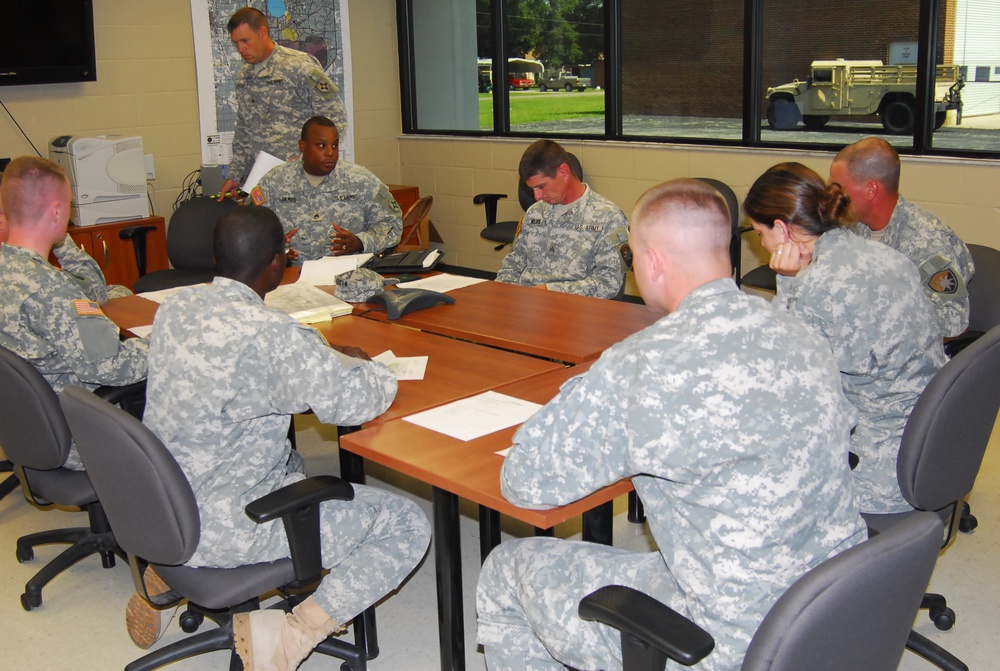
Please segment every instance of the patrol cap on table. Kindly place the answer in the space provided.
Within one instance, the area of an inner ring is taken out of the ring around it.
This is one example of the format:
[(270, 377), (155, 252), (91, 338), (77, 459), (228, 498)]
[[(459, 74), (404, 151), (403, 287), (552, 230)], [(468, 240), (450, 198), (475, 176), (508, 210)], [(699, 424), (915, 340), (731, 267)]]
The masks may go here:
[(361, 268), (337, 275), (335, 281), (336, 285), (335, 294), (339, 299), (349, 302), (365, 302), (374, 294), (383, 290), (385, 282), (381, 275), (369, 269)]

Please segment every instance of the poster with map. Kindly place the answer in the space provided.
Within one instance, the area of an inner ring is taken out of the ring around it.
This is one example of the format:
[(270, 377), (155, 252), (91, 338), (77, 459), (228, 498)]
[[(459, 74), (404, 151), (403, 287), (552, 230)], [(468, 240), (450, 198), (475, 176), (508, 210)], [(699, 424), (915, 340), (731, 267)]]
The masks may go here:
[(353, 161), (353, 110), (347, 0), (191, 0), (198, 93), (203, 164), (224, 165), (229, 163), (236, 120), (235, 79), (244, 62), (230, 40), (226, 25), (233, 13), (242, 7), (251, 6), (261, 10), (267, 16), (271, 37), (280, 44), (315, 56), (331, 79), (341, 90), (348, 116), (349, 133), (341, 137), (341, 157)]

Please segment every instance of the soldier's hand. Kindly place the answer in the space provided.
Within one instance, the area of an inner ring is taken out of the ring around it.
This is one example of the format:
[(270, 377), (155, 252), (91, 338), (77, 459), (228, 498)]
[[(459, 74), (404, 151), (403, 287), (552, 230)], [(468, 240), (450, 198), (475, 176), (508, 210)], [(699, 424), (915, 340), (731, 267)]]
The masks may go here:
[(226, 196), (237, 197), (239, 190), (239, 184), (235, 181), (230, 179), (226, 179), (221, 186), (218, 201), (221, 202)]
[(363, 251), (363, 243), (356, 235), (334, 223), (334, 234), (331, 238), (331, 245), (330, 250), (332, 255), (336, 256), (360, 253)]
[(792, 241), (779, 244), (773, 251), (770, 258), (769, 265), (776, 273), (787, 276), (795, 276), (811, 262), (811, 253), (805, 245)]
[(298, 259), (299, 254), (293, 247), (291, 243), (291, 239), (297, 232), (299, 228), (294, 228), (285, 234), (286, 249), (285, 250), (287, 261), (294, 261)]
[(364, 360), (370, 361), (371, 357), (363, 350), (359, 347), (338, 345), (331, 343), (331, 347), (337, 351), (347, 356)]

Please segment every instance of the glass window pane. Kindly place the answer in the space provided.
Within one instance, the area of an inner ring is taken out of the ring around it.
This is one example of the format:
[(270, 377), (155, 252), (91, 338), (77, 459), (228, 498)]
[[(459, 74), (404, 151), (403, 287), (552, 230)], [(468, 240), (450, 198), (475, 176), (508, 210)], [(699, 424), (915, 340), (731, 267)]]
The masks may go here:
[(604, 0), (508, 0), (506, 4), (508, 27), (507, 53), (510, 57), (507, 68), (511, 131), (536, 134), (558, 133), (603, 135), (605, 130), (604, 67), (605, 39)]
[(955, 112), (948, 112), (944, 126), (933, 135), (932, 146), (937, 149), (1000, 151), (1000, 42), (996, 37), (1000, 32), (1000, 4), (994, 0), (951, 0), (946, 3), (943, 47), (946, 61), (958, 64), (965, 76), (965, 84), (960, 93), (962, 106), (961, 117)]
[[(764, 0), (763, 71), (761, 102), (765, 117), (760, 139), (775, 142), (844, 145), (866, 136), (880, 136), (900, 148), (912, 147), (917, 106), (926, 103), (916, 98), (919, 0), (890, 0), (873, 13), (870, 2), (859, 0), (839, 0), (824, 6), (824, 16), (864, 17), (863, 21), (851, 21), (849, 30), (788, 30), (788, 26), (808, 26), (816, 23), (815, 6), (793, 0)], [(969, 82), (977, 76), (977, 67), (990, 62), (964, 60), (956, 48), (958, 24), (955, 9), (978, 0), (946, 0), (938, 20), (938, 43), (934, 47), (936, 66), (934, 104), (929, 121), (938, 127), (932, 138), (932, 146), (969, 150), (996, 150), (996, 142), (960, 119), (967, 119)], [(989, 34), (993, 44), (996, 25), (995, 21)], [(960, 73), (967, 82), (961, 90)]]
[[(414, 89), (416, 100), (416, 128), (420, 130), (454, 130), (477, 131), (481, 128), (480, 99), (481, 78), (478, 61), (479, 49), (477, 43), (477, 3), (473, 0), (412, 0), (413, 13)], [(488, 125), (492, 128), (492, 108)]]
[(622, 0), (622, 94), (624, 134), (634, 136), (654, 136), (740, 140), (742, 135), (743, 75), (743, 0), (717, 0), (711, 3), (700, 0)]

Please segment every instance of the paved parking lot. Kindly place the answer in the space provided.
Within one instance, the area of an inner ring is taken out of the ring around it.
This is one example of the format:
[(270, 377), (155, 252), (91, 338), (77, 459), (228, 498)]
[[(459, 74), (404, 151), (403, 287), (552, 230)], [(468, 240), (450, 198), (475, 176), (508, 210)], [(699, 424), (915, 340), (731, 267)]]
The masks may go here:
[[(626, 116), (623, 123), (624, 134), (631, 136), (718, 139), (738, 141), (742, 138), (742, 123), (741, 119), (707, 117)], [(810, 130), (802, 126), (792, 130), (773, 130), (762, 124), (761, 139), (766, 142), (825, 144), (841, 147), (868, 135), (879, 135), (901, 149), (912, 145), (912, 137), (887, 134), (877, 120), (857, 121), (845, 121), (833, 119), (822, 129)], [(961, 126), (944, 126), (933, 134), (933, 147), (969, 151), (1000, 152), (1000, 115), (964, 119)], [(520, 132), (539, 133), (554, 132), (601, 135), (604, 131), (603, 118), (574, 119), (517, 125), (511, 129)], [(567, 95), (582, 95), (578, 93), (549, 93), (550, 96)]]

